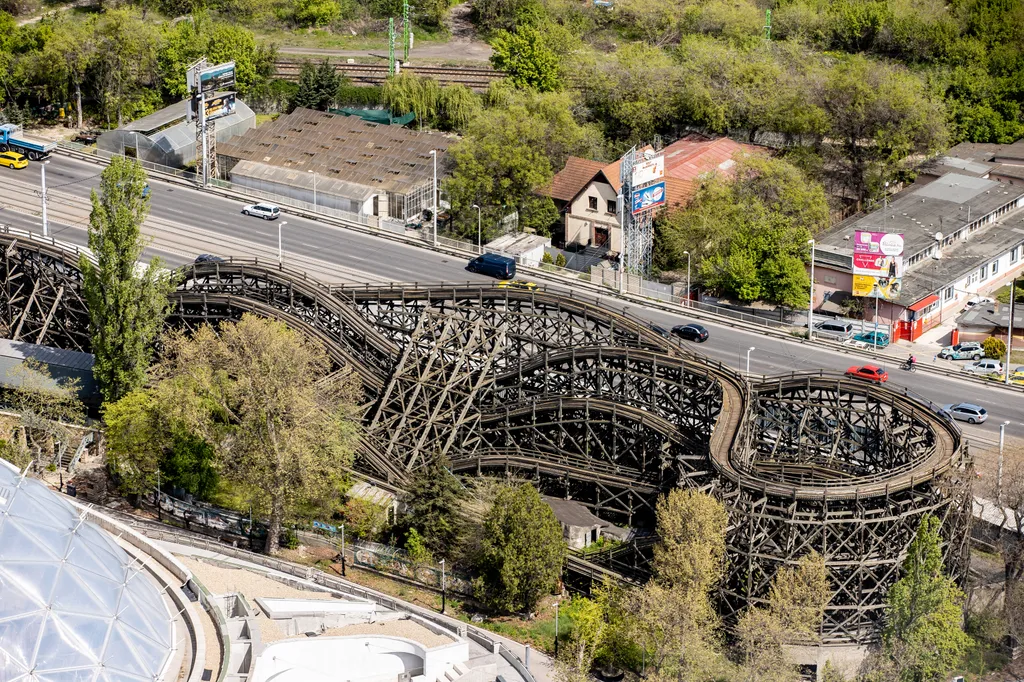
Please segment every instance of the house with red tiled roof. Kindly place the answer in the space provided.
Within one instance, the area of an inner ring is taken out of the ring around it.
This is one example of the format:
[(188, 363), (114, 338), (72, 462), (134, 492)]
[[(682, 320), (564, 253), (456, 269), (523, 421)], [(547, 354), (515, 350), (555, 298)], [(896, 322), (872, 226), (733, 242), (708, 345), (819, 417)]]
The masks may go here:
[[(621, 232), (618, 214), (618, 193), (620, 189), (620, 160), (609, 164), (570, 156), (565, 167), (541, 193), (552, 198), (559, 210), (560, 219), (554, 242), (607, 248), (612, 254), (621, 251)], [(666, 210), (674, 210), (685, 206), (696, 193), (700, 180), (709, 173), (731, 173), (735, 165), (735, 155), (741, 152), (752, 153), (760, 149), (725, 138), (712, 139), (693, 133), (663, 149), (665, 161)]]

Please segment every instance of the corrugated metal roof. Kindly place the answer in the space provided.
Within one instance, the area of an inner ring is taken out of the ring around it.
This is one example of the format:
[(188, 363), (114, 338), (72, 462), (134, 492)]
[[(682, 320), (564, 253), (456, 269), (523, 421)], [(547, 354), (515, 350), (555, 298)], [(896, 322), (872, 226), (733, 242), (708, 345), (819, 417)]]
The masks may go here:
[(377, 125), (354, 118), (301, 108), (218, 146), (218, 155), (230, 158), (251, 161), (301, 172), (312, 170), (319, 176), (373, 188), (376, 192), (387, 191), (406, 195), (430, 182), (433, 176), (433, 159), (429, 151), (436, 150), (439, 164), (453, 139), (438, 133), (417, 132), (393, 126)]
[(365, 201), (378, 192), (370, 187), (329, 177), (318, 176), (314, 179), (313, 174), (302, 170), (283, 168), (266, 164), (243, 160), (238, 162), (230, 171), (231, 177), (241, 176), (309, 190), (314, 189), (314, 180), (316, 192), (326, 195), (331, 195), (361, 202)]

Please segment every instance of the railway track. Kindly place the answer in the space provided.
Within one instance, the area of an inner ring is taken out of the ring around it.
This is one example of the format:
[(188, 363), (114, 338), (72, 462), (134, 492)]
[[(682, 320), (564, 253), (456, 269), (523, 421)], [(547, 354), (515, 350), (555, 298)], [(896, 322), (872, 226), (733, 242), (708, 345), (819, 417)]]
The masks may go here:
[[(442, 85), (461, 84), (478, 91), (486, 90), (490, 83), (504, 77), (505, 73), (488, 68), (470, 67), (416, 66), (404, 66), (401, 71), (411, 73), (436, 80)], [(366, 86), (379, 85), (384, 82), (388, 75), (389, 69), (386, 64), (359, 64), (340, 62), (331, 62), (337, 72), (348, 78), (353, 84)], [(275, 61), (275, 77), (291, 81), (297, 81), (303, 64), (303, 60), (279, 59)]]

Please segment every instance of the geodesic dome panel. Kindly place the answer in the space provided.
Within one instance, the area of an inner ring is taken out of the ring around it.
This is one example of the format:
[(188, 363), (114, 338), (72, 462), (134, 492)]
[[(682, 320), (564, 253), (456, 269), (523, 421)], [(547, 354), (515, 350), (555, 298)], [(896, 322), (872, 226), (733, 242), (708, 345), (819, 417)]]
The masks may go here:
[(101, 682), (160, 681), (173, 647), (173, 621), (158, 588), (111, 536), (85, 520), (74, 506), (38, 481), (23, 477), (6, 462), (0, 459), (0, 682)]

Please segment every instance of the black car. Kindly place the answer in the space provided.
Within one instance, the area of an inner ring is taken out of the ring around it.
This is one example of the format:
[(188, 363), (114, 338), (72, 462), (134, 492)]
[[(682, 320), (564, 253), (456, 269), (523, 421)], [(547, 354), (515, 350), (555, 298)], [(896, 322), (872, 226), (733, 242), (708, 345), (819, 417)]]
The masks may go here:
[(223, 263), (224, 259), (218, 256), (210, 254), (200, 254), (195, 258), (194, 262), (195, 264), (212, 263)]
[(95, 144), (99, 135), (100, 135), (102, 131), (92, 130), (87, 130), (83, 131), (80, 131), (71, 138), (72, 142), (84, 144)]
[(708, 339), (709, 333), (706, 328), (698, 324), (692, 323), (688, 323), (680, 325), (674, 326), (671, 332), (684, 340), (702, 343)]
[(663, 327), (660, 326), (653, 323), (649, 323), (648, 328), (655, 333), (665, 338), (671, 338), (671, 332)]

